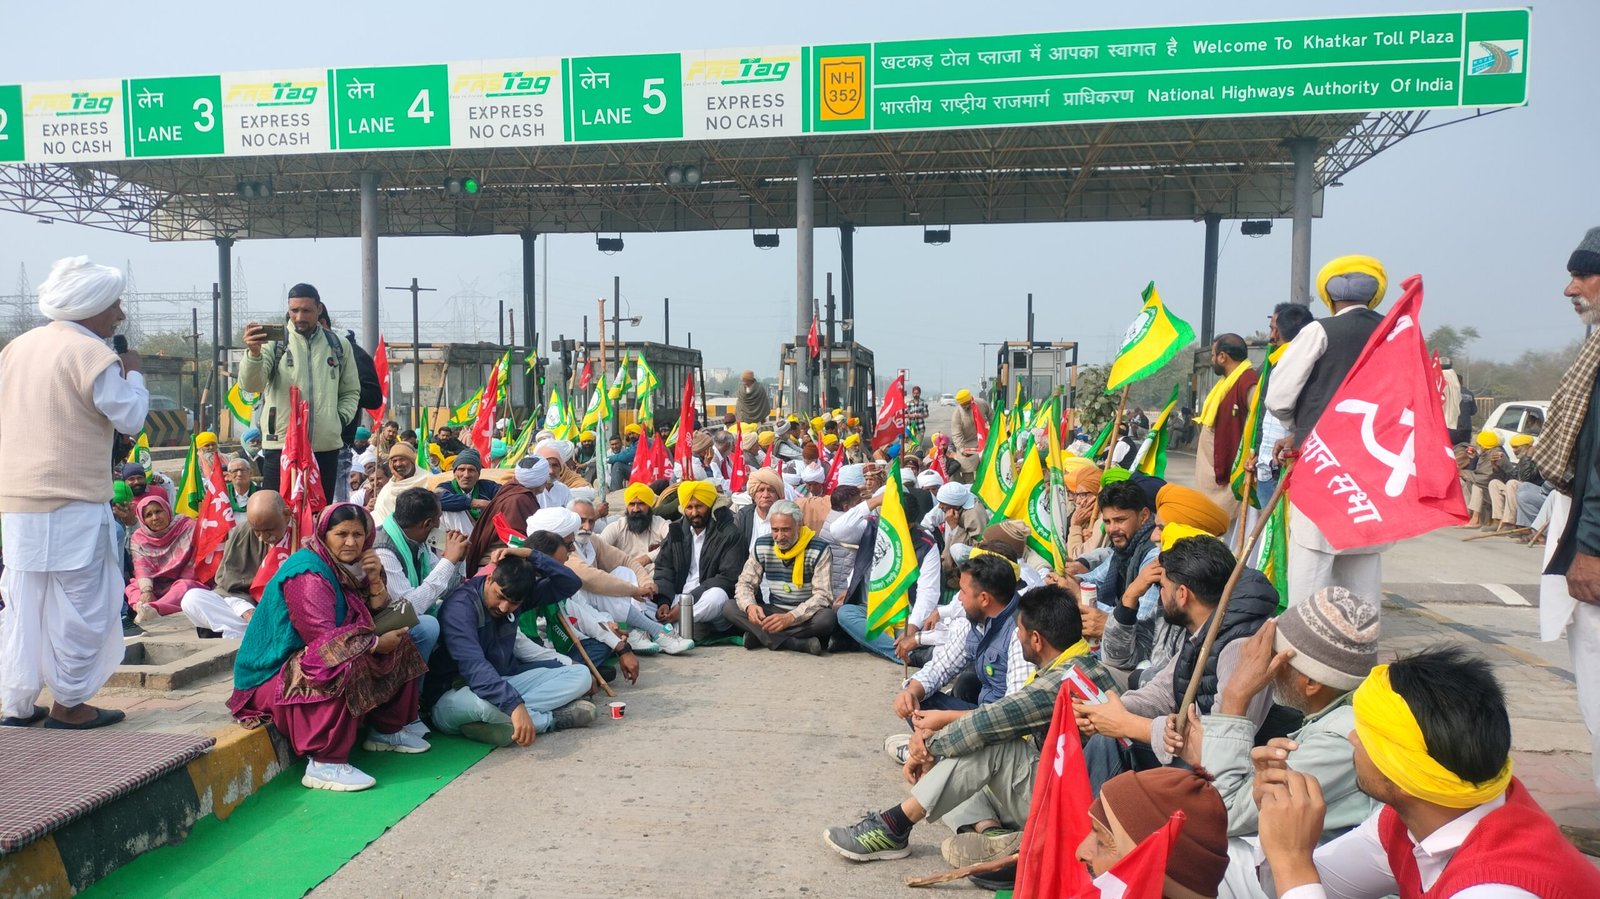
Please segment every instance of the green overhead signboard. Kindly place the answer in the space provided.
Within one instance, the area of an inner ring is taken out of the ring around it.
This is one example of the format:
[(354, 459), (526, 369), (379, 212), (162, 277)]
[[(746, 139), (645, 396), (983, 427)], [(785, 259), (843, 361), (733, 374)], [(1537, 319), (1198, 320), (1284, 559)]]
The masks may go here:
[(569, 143), (795, 137), (810, 132), (952, 129), (1158, 119), (1513, 106), (1527, 103), (1530, 12), (1526, 8), (1091, 30), (1071, 32), (610, 56), (536, 57), (409, 66), (263, 71), (201, 76), (0, 85), (0, 162), (88, 162), (135, 158), (528, 146)]

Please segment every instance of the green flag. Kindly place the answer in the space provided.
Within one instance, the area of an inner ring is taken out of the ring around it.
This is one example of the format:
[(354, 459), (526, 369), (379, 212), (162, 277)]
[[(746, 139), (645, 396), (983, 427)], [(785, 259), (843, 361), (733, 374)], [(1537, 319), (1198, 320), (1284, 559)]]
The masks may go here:
[(190, 444), (178, 485), (173, 512), (197, 519), (204, 502), (204, 489), (200, 471), (195, 440), (191, 437)]
[(1084, 457), (1093, 460), (1098, 460), (1105, 446), (1111, 435), (1113, 420), (1108, 420), (1095, 439), (1092, 445)]
[(1144, 474), (1164, 479), (1167, 466), (1167, 452), (1170, 418), (1179, 401), (1180, 385), (1175, 383), (1168, 402), (1152, 424), (1151, 428), (1134, 469)]
[(634, 384), (635, 394), (642, 405), (659, 385), (655, 374), (641, 353), (636, 359), (636, 365), (634, 375)]
[[(1280, 598), (1278, 608), (1280, 613), (1287, 608), (1289, 593), (1287, 574), (1288, 561), (1287, 544), (1288, 519), (1287, 510), (1287, 498), (1282, 498), (1275, 506), (1262, 531), (1256, 566), (1274, 585)], [(1286, 470), (1279, 477), (1287, 477)]]
[(896, 457), (889, 475), (876, 531), (873, 558), (868, 580), (866, 635), (871, 639), (906, 621), (909, 614), (908, 590), (916, 581), (920, 568), (906, 517), (900, 486), (900, 462)]

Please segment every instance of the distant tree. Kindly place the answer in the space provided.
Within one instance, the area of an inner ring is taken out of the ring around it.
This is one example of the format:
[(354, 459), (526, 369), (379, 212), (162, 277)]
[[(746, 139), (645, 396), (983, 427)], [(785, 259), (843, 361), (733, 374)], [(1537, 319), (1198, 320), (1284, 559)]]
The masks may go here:
[(1481, 337), (1479, 331), (1473, 326), (1456, 327), (1448, 325), (1439, 325), (1427, 337), (1427, 346), (1442, 356), (1451, 357), (1463, 357), (1468, 345)]
[(1103, 364), (1079, 367), (1076, 384), (1076, 408), (1074, 420), (1091, 432), (1099, 431), (1114, 415), (1117, 407), (1118, 395), (1106, 395), (1104, 387), (1107, 369)]

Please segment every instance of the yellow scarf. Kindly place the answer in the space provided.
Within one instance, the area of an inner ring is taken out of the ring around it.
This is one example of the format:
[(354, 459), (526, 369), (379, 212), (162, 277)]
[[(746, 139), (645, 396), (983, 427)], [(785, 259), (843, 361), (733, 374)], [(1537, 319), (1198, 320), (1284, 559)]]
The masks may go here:
[(1025, 686), (1030, 683), (1041, 673), (1050, 671), (1063, 664), (1069, 659), (1088, 654), (1091, 649), (1085, 640), (1081, 639), (1061, 653), (1048, 665), (1042, 669), (1038, 669), (1026, 679)]
[(773, 552), (779, 560), (786, 561), (793, 559), (794, 563), (792, 569), (792, 585), (797, 588), (803, 586), (803, 553), (815, 535), (811, 529), (802, 525), (800, 529), (799, 536), (794, 545), (787, 551), (781, 550), (774, 540), (773, 547)]
[(1215, 385), (1208, 394), (1200, 412), (1194, 422), (1203, 427), (1212, 427), (1222, 401), (1242, 374), (1253, 367), (1248, 359), (1239, 363), (1233, 371)]
[(1390, 682), (1388, 664), (1374, 667), (1352, 698), (1356, 731), (1362, 746), (1380, 772), (1408, 795), (1448, 808), (1467, 809), (1482, 804), (1506, 791), (1512, 775), (1512, 764), (1510, 758), (1496, 777), (1481, 785), (1464, 781), (1429, 755), (1424, 735), (1406, 700), (1395, 691)]

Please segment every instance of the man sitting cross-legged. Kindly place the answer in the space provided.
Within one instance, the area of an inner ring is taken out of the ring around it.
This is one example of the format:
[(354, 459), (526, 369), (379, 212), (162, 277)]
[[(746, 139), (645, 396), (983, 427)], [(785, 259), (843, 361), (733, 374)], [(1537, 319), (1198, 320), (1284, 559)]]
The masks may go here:
[(391, 621), (408, 619), (407, 607), (418, 617), (418, 624), (411, 626), (412, 637), (426, 661), (439, 640), (439, 627), (428, 614), (463, 581), (461, 563), (466, 553), (468, 538), (464, 533), (451, 530), (446, 533), (442, 556), (426, 541), (440, 525), (442, 514), (440, 502), (436, 494), (424, 488), (414, 487), (401, 492), (395, 499), (394, 512), (378, 529), (374, 549), (385, 569), (389, 600), (388, 608), (376, 616), (375, 627), (381, 634), (387, 616)]
[(237, 640), (242, 639), (247, 625), (254, 613), (256, 602), (250, 591), (253, 582), (273, 546), (281, 540), (287, 527), (286, 509), (280, 493), (262, 490), (252, 494), (247, 503), (243, 527), (237, 523), (223, 544), (223, 555), (217, 571), (213, 589), (196, 588), (188, 590), (181, 599), (181, 608), (202, 637), (221, 637)]
[(714, 488), (704, 482), (683, 482), (678, 489), (682, 518), (670, 526), (655, 562), (656, 616), (661, 622), (680, 624), (682, 602), (687, 598), (691, 604), (694, 634), (687, 635), (700, 641), (725, 633), (732, 627), (723, 615), (748, 556), (748, 550), (732, 512), (727, 508), (713, 509), (717, 494)]
[(1016, 850), (1031, 802), (1035, 770), (1064, 678), (1075, 667), (1103, 691), (1114, 688), (1115, 682), (1093, 657), (1081, 633), (1081, 619), (1076, 600), (1067, 589), (1051, 585), (1035, 588), (1019, 598), (1015, 629), (1026, 660), (1039, 669), (1024, 688), (965, 714), (924, 715), (912, 739), (904, 774), (912, 785), (911, 798), (849, 826), (827, 829), (823, 841), (836, 852), (857, 862), (908, 856), (911, 826), (927, 818), (939, 819), (959, 833), (946, 846), (946, 857), (961, 855), (974, 861), (1004, 856)]
[(536, 733), (589, 725), (594, 717), (594, 705), (581, 699), (591, 690), (592, 677), (585, 668), (564, 662), (552, 652), (545, 658), (526, 660), (516, 652), (519, 611), (558, 602), (576, 592), (581, 582), (568, 568), (543, 553), (534, 551), (527, 558), (510, 555), (501, 558), (489, 576), (472, 578), (447, 596), (439, 611), (443, 637), (428, 672), (424, 694), (436, 698), (430, 713), (435, 729), (497, 746), (533, 744)]
[(745, 635), (745, 648), (789, 649), (821, 655), (825, 648), (822, 640), (830, 636), (836, 624), (831, 585), (831, 547), (804, 525), (801, 510), (795, 503), (785, 500), (774, 503), (768, 513), (771, 534), (757, 539), (738, 581), (735, 593), (735, 603), (724, 606), (723, 616)]

